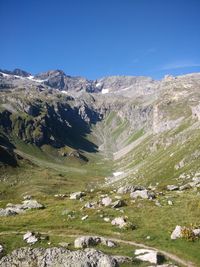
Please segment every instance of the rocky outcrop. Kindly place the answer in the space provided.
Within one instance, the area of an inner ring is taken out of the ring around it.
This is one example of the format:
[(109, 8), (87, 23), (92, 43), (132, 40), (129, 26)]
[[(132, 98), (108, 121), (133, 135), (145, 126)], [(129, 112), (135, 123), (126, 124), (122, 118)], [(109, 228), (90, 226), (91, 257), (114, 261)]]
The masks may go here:
[(4, 209), (0, 209), (0, 216), (11, 216), (16, 215), (22, 213), (23, 213), (27, 210), (34, 209), (43, 209), (44, 207), (44, 205), (37, 202), (36, 200), (31, 199), (29, 200), (25, 200), (21, 203), (23, 204), (16, 204), (8, 203), (6, 208)]
[(69, 267), (73, 266), (82, 267), (119, 267), (118, 261), (125, 260), (124, 257), (121, 259), (117, 256), (115, 260), (115, 256), (109, 256), (99, 251), (93, 249), (89, 249), (73, 251), (68, 250), (64, 248), (59, 248), (55, 247), (51, 248), (28, 248), (24, 247), (26, 248), (21, 248), (13, 251), (11, 254), (4, 257), (0, 260), (0, 267), (11, 267), (15, 266), (26, 267), (49, 267), (62, 266)]

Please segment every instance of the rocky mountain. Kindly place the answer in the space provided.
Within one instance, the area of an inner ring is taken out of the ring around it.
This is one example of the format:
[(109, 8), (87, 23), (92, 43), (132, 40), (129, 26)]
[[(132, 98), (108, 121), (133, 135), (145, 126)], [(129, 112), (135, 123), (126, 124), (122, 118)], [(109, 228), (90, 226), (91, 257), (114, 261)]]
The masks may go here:
[[(193, 228), (188, 227), (182, 228), (184, 232), (179, 233), (179, 237), (186, 236), (196, 240), (199, 227), (198, 222), (200, 214), (196, 208), (199, 202), (200, 153), (200, 72), (176, 77), (167, 76), (157, 81), (147, 77), (113, 76), (91, 81), (81, 77), (70, 77), (60, 70), (47, 71), (34, 76), (24, 71), (17, 69), (13, 71), (0, 70), (0, 167), (2, 171), (0, 178), (1, 185), (0, 196), (2, 200), (3, 214), (14, 205), (3, 208), (6, 201), (10, 203), (10, 198), (17, 202), (25, 194), (37, 196), (45, 201), (48, 208), (40, 213), (44, 221), (34, 217), (31, 224), (28, 216), (32, 213), (20, 217), (16, 227), (30, 224), (35, 229), (55, 229), (54, 221), (55, 212), (59, 213), (57, 223), (61, 229), (88, 231), (112, 233), (114, 237), (116, 233), (105, 224), (111, 221), (116, 226), (118, 221), (128, 228), (117, 233), (125, 239), (133, 234), (130, 229), (135, 229), (139, 242), (145, 236), (145, 242), (151, 242), (151, 234), (162, 248), (162, 243), (185, 255), (184, 246), (176, 248), (176, 243), (171, 244), (167, 235), (180, 222), (184, 225), (194, 224)], [(12, 265), (13, 255), (29, 254), (36, 258), (42, 251), (50, 253), (55, 250), (16, 250), (8, 258)], [(76, 190), (75, 195), (81, 197), (64, 199), (70, 195), (74, 187)], [(129, 221), (129, 217), (136, 221), (136, 226)], [(166, 223), (165, 217), (169, 217), (171, 221)], [(72, 199), (79, 200), (72, 205)], [(60, 211), (67, 204), (67, 210)], [(196, 244), (190, 251), (196, 251)], [(55, 193), (56, 199), (51, 200)], [(99, 216), (105, 225), (100, 222)], [(11, 223), (4, 218), (7, 224)], [(81, 204), (86, 199), (87, 203)], [(27, 220), (25, 225), (23, 218)], [(2, 262), (8, 259), (5, 257)]]

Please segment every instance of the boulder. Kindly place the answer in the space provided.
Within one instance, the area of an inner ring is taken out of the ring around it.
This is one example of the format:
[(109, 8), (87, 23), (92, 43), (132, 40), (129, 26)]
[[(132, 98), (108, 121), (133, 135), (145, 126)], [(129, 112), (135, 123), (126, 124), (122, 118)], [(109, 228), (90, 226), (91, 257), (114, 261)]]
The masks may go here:
[(39, 203), (35, 200), (29, 199), (31, 200), (24, 200), (21, 208), (24, 209), (40, 209), (44, 208), (44, 205)]
[(136, 259), (143, 261), (146, 261), (156, 265), (162, 263), (164, 259), (164, 256), (159, 253), (158, 251), (147, 249), (136, 249), (135, 251)]
[(118, 226), (119, 228), (123, 228), (128, 225), (127, 224), (127, 223), (125, 218), (121, 217), (117, 217), (111, 221), (111, 224), (114, 225)]
[(130, 197), (135, 199), (137, 198), (150, 199), (154, 199), (155, 197), (155, 193), (151, 191), (149, 191), (145, 189), (143, 190), (137, 190), (131, 193), (130, 196)]
[(92, 267), (90, 266), (99, 267), (119, 267), (117, 260), (119, 256), (112, 256), (106, 254), (100, 251), (94, 249), (90, 249), (71, 251), (65, 248), (59, 247), (60, 248), (55, 247), (44, 249), (46, 248), (34, 248), (26, 247), (15, 250), (10, 254), (0, 259), (0, 266), (3, 267), (24, 266), (29, 267), (37, 266), (44, 267), (66, 266), (87, 267)]
[(27, 242), (26, 243), (30, 244), (34, 244), (39, 241), (39, 237), (35, 234), (34, 233), (29, 231), (29, 233), (28, 231), (25, 235), (24, 233), (23, 240)]
[(81, 192), (75, 192), (71, 194), (70, 195), (70, 199), (74, 200), (78, 200), (87, 194), (84, 194), (86, 193), (79, 191)]
[(167, 187), (166, 187), (168, 191), (172, 191), (179, 190), (179, 187), (176, 185), (167, 185)]
[(44, 208), (44, 205), (41, 204), (36, 201), (37, 200), (25, 200), (21, 203), (23, 204), (16, 204), (8, 203), (6, 208), (4, 209), (0, 209), (0, 216), (10, 216), (20, 214), (25, 212), (25, 210), (32, 209), (39, 209)]
[(117, 191), (117, 193), (122, 194), (130, 193), (135, 191), (138, 190), (142, 190), (146, 189), (142, 186), (134, 185), (128, 185), (120, 187)]
[(178, 238), (181, 238), (182, 237), (182, 233), (183, 227), (182, 227), (178, 225), (177, 225), (171, 235), (171, 239), (174, 240)]
[(107, 206), (111, 205), (112, 201), (113, 200), (109, 197), (104, 197), (104, 199), (103, 197), (101, 201), (102, 205)]
[(191, 185), (188, 183), (179, 187), (179, 191), (180, 189), (181, 191), (191, 189)]

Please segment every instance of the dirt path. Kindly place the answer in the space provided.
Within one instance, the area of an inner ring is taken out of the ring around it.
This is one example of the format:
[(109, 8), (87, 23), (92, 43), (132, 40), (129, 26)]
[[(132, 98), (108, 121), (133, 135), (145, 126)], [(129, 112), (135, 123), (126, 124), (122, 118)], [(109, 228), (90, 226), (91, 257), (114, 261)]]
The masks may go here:
[[(173, 254), (162, 250), (157, 249), (153, 247), (148, 246), (144, 244), (135, 242), (133, 241), (129, 241), (116, 238), (114, 238), (107, 236), (102, 236), (101, 234), (101, 236), (117, 243), (127, 244), (133, 246), (146, 249), (150, 249), (156, 251), (157, 251), (164, 255), (167, 259), (175, 261), (177, 264), (181, 264), (182, 266), (191, 267), (197, 267), (195, 264), (189, 261), (184, 260)], [(61, 233), (63, 234), (57, 233), (53, 233), (53, 231), (48, 231), (50, 232), (41, 232), (41, 234), (52, 236), (51, 235), (66, 237), (69, 237), (76, 238), (80, 236), (84, 236), (84, 234), (73, 234)], [(21, 234), (21, 235), (25, 234), (25, 232), (9, 231), (7, 232), (2, 232), (1, 231), (0, 236), (4, 235)], [(94, 232), (93, 234), (86, 233), (90, 236), (95, 236)]]

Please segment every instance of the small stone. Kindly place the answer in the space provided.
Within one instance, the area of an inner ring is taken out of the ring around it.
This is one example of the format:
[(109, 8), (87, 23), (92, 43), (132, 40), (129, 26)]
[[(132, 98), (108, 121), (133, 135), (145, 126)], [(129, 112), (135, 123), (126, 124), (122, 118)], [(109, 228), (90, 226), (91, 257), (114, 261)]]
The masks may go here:
[(119, 208), (124, 206), (127, 204), (122, 200), (118, 200), (114, 202), (113, 201), (112, 206), (114, 208)]
[(104, 219), (105, 222), (110, 222), (110, 218), (106, 217)]
[(87, 219), (88, 217), (88, 215), (86, 215), (82, 217), (81, 220), (83, 221)]
[(22, 198), (25, 200), (31, 200), (32, 198), (32, 196), (30, 195), (26, 195)]
[(168, 205), (172, 206), (173, 204), (174, 203), (170, 200), (168, 200)]
[(71, 194), (70, 195), (70, 199), (73, 200), (80, 200), (81, 198), (82, 197), (86, 195), (84, 192), (75, 192)]
[(26, 232), (28, 233), (24, 234), (23, 239), (25, 241), (29, 244), (36, 244), (34, 243), (38, 242), (39, 238), (37, 237), (36, 236), (33, 232)]

